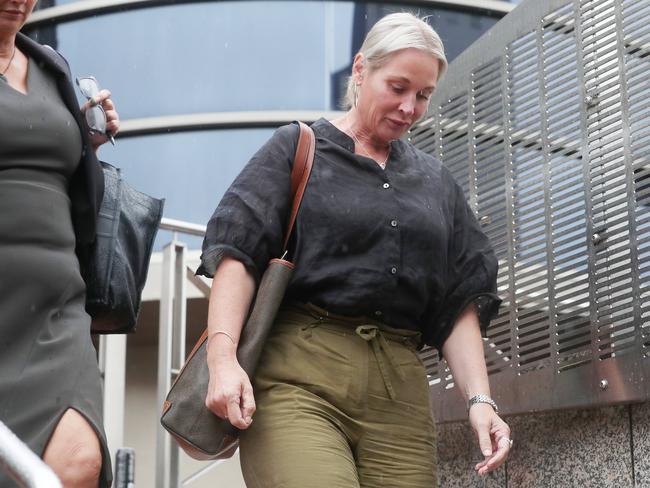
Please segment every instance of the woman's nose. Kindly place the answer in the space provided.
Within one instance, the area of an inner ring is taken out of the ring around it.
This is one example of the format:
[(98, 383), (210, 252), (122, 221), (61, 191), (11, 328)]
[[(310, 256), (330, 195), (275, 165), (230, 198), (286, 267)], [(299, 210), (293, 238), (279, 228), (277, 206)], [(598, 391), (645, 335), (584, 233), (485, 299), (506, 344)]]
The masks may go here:
[(401, 112), (407, 115), (412, 115), (415, 110), (415, 95), (406, 95), (402, 100), (399, 108)]

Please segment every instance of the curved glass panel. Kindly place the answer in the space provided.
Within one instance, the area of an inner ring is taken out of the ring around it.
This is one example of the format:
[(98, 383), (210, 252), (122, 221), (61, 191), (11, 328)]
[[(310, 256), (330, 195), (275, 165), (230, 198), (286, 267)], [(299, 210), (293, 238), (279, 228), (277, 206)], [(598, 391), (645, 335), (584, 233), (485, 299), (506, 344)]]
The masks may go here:
[[(80, 0), (42, 0), (36, 4), (35, 10), (41, 10), (53, 6), (61, 5), (79, 2)], [(505, 3), (515, 3), (517, 4), (522, 2), (524, 0), (501, 0)]]
[[(58, 5), (64, 5), (67, 3), (74, 3), (82, 1), (80, 0), (42, 0), (38, 2), (34, 8), (34, 10), (42, 10), (49, 7), (54, 7)], [(505, 3), (520, 3), (524, 0), (501, 0)]]
[[(69, 60), (74, 74), (79, 76), (94, 75), (104, 87), (111, 89), (123, 119), (190, 113), (269, 110), (328, 110), (337, 108), (350, 68), (350, 63), (368, 29), (381, 17), (389, 12), (409, 10), (404, 3), (386, 4), (344, 2), (250, 1), (228, 2), (220, 1), (182, 4), (130, 10), (125, 12), (97, 16), (34, 30), (30, 35), (60, 50)], [(421, 16), (430, 16), (429, 21), (440, 32), (451, 60), (499, 19), (463, 11), (418, 7), (409, 8)]]
[[(166, 199), (164, 211), (165, 217), (203, 225), (207, 223), (223, 194), (250, 158), (273, 133), (275, 129), (235, 129), (227, 130), (187, 132), (129, 138), (117, 141), (116, 146), (104, 145), (100, 151), (100, 158), (121, 168), (123, 176), (128, 183), (135, 188), (156, 197)], [(192, 250), (199, 248), (203, 239), (182, 237)], [(157, 249), (169, 240), (169, 236), (164, 233), (158, 238)]]

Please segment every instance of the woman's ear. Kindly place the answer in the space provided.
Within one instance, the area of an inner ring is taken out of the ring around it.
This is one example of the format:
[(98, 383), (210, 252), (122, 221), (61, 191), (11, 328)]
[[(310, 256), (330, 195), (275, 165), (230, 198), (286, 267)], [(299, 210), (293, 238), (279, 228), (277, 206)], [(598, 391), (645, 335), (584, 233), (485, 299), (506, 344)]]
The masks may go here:
[(365, 72), (365, 56), (361, 53), (357, 53), (354, 58), (353, 63), (352, 70), (353, 80), (355, 84), (359, 85), (363, 80), (363, 76)]

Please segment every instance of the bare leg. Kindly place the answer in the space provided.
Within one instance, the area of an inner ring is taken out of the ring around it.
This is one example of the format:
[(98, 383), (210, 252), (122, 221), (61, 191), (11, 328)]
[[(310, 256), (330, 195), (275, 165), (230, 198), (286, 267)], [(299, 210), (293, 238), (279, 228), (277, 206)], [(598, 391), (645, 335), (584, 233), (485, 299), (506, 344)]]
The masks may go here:
[(61, 480), (65, 488), (97, 488), (99, 481), (99, 476), (102, 464), (102, 456), (99, 441), (94, 430), (85, 418), (76, 410), (69, 408), (64, 414), (58, 424), (45, 450), (43, 459), (54, 471)]

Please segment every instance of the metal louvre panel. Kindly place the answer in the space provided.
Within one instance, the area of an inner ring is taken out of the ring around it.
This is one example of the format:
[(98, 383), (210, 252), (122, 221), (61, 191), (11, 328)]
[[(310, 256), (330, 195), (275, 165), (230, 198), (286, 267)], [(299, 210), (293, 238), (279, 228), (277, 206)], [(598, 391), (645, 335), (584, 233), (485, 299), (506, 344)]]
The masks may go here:
[(546, 216), (545, 207), (545, 186), (543, 142), (543, 123), (540, 104), (542, 94), (539, 77), (539, 34), (536, 29), (507, 47), (507, 68), (508, 127), (510, 134), (509, 158), (511, 163), (512, 204), (514, 208), (513, 233), (512, 237), (514, 272), (514, 311), (516, 327), (516, 368), (519, 375), (547, 367), (551, 364), (548, 292)]
[(595, 258), (593, 271), (594, 289), (596, 305), (597, 354), (601, 360), (633, 351), (634, 341), (629, 338), (630, 334), (634, 335), (633, 273), (629, 223), (631, 218), (628, 206), (628, 176), (625, 160), (624, 122), (621, 116), (624, 108), (620, 90), (623, 81), (619, 63), (616, 2), (612, 1), (581, 1), (580, 16), (586, 20), (582, 26), (581, 39), (583, 48), (584, 70), (584, 82), (587, 95), (587, 119), (586, 134), (588, 143), (589, 171), (591, 185), (592, 221), (594, 231), (603, 239), (602, 243), (594, 243)]
[[(499, 258), (498, 290), (505, 303), (490, 327), (484, 349), (493, 394), (504, 413), (512, 413), (646, 400), (650, 398), (650, 384), (642, 379), (650, 375), (650, 291), (650, 80), (650, 0), (526, 0), (486, 35), (455, 60), (433, 98), (438, 154), (465, 188), (470, 203)], [(432, 356), (431, 368), (436, 367), (438, 376), (430, 375), (431, 398), (439, 420), (462, 420), (465, 411), (445, 362), (435, 363)]]
[(408, 138), (409, 141), (423, 151), (436, 157), (441, 158), (437, 150), (437, 122), (435, 118), (431, 117), (425, 117), (419, 124), (410, 131)]
[(588, 190), (583, 174), (583, 163), (580, 152), (581, 134), (581, 100), (578, 82), (578, 62), (573, 5), (568, 5), (544, 18), (542, 32), (544, 111), (546, 118), (546, 144), (548, 151), (550, 235), (552, 259), (550, 285), (556, 346), (554, 354), (554, 363), (557, 373), (586, 365), (591, 361), (590, 300), (589, 292), (586, 194)]
[(646, 21), (650, 16), (650, 5), (646, 0), (622, 1), (623, 23), (623, 39), (625, 54), (625, 65), (629, 110), (631, 164), (634, 175), (635, 204), (633, 209), (637, 235), (640, 310), (643, 340), (643, 355), (647, 357), (650, 344), (650, 283), (650, 130), (650, 83), (646, 80), (650, 69), (650, 24)]
[[(472, 74), (470, 79), (472, 96), (469, 101), (471, 137), (472, 143), (471, 149), (473, 175), (470, 179), (471, 186), (468, 195), (473, 196), (474, 208), (483, 230), (490, 239), (500, 264), (496, 287), (502, 292), (507, 292), (509, 283), (507, 224), (509, 220), (505, 195), (506, 167), (504, 163), (506, 159), (504, 132), (504, 105), (503, 92), (505, 83), (503, 62), (501, 58), (494, 58), (476, 69)], [(510, 304), (506, 298), (505, 306), (488, 329), (484, 351), (488, 373), (494, 375), (511, 367), (512, 351), (509, 308)], [(466, 138), (468, 144), (471, 138)]]
[[(501, 68), (501, 59), (493, 59), (476, 70), (472, 75), (471, 119), (473, 140), (473, 168), (475, 199), (475, 209), (484, 231), (490, 239), (500, 258), (507, 249), (505, 226), (506, 221), (505, 186), (505, 168), (503, 164), (505, 157)], [(470, 186), (470, 196), (473, 191)]]
[(427, 373), (430, 385), (434, 385), (439, 384), (441, 380), (440, 369), (441, 363), (438, 352), (437, 350), (430, 347), (427, 347), (418, 353), (423, 363)]
[(441, 158), (463, 190), (465, 195), (469, 195), (470, 181), (470, 147), (468, 105), (468, 97), (466, 93), (462, 93), (450, 99), (439, 106), (440, 122), (440, 140)]

